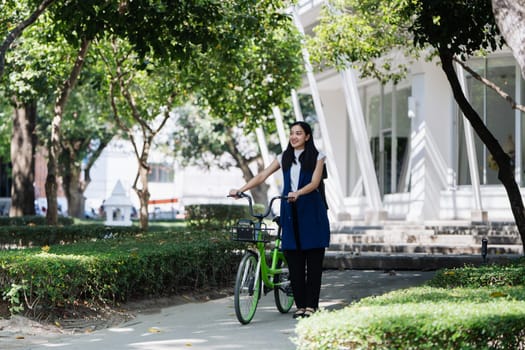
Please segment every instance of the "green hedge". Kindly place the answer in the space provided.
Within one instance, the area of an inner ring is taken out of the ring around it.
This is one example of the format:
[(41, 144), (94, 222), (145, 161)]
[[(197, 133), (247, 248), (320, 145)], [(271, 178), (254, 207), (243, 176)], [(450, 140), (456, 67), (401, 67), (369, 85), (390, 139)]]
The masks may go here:
[[(206, 204), (202, 205), (191, 205), (185, 206), (187, 223), (188, 227), (200, 229), (219, 229), (233, 225), (241, 218), (251, 218), (248, 205)], [(264, 212), (264, 206), (259, 204), (255, 204), (254, 209), (256, 213)]]
[(108, 227), (98, 224), (91, 224), (89, 225), (51, 226), (42, 226), (34, 225), (22, 226), (0, 226), (0, 250), (18, 248), (70, 243), (87, 240), (97, 239), (101, 239), (105, 237), (117, 237), (134, 235), (141, 231), (139, 227)]
[[(11, 217), (6, 217), (0, 216), (0, 226), (13, 226), (36, 225), (47, 225), (46, 218), (42, 216), (33, 216)], [(58, 221), (59, 225), (73, 225), (75, 219), (68, 217), (58, 217)]]
[[(525, 332), (525, 304), (523, 288), (520, 287), (519, 299), (494, 296), (494, 291), (483, 293), (483, 300), (469, 301), (457, 297), (463, 292), (446, 289), (434, 290), (426, 288), (415, 288), (412, 297), (417, 297), (417, 301), (392, 302), (392, 298), (400, 296), (400, 292), (388, 293), (388, 302), (383, 303), (381, 297), (374, 299), (365, 299), (338, 312), (321, 312), (306, 320), (300, 321), (296, 329), (298, 349), (457, 349), (522, 349)], [(438, 301), (432, 300), (438, 292), (442, 300)]]
[(452, 349), (523, 349), (525, 344), (525, 288), (523, 275), (524, 263), (520, 261), (507, 266), (484, 266), (480, 268), (470, 267), (440, 270), (436, 273), (435, 277), (424, 286), (391, 292), (381, 296), (365, 298), (341, 310), (335, 311), (322, 311), (298, 323), (294, 340), (299, 349)]
[(518, 285), (525, 286), (525, 264), (524, 260), (520, 260), (514, 263), (503, 265), (488, 265), (477, 267), (473, 267), (467, 266), (462, 268), (446, 269), (437, 271), (435, 277), (428, 284), (435, 287), (451, 288), (462, 287), (471, 287), (510, 286), (516, 286)]
[(27, 308), (32, 307), (32, 311), (45, 312), (57, 307), (84, 301), (110, 303), (127, 300), (132, 297), (156, 296), (167, 295), (189, 288), (194, 289), (230, 285), (239, 260), (239, 246), (223, 234), (165, 232), (140, 235), (133, 238), (112, 239), (43, 248), (0, 252), (0, 284), (4, 297), (10, 301), (13, 311), (20, 311), (21, 307)]

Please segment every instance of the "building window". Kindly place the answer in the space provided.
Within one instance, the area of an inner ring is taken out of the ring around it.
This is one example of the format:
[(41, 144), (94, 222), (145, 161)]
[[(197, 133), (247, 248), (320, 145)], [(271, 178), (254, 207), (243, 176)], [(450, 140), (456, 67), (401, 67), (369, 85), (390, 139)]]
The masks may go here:
[(165, 164), (150, 164), (150, 170), (148, 176), (148, 181), (151, 182), (165, 183), (169, 183), (174, 181), (174, 171), (173, 166)]
[(410, 122), (408, 115), (408, 99), (411, 94), (409, 84), (394, 85), (390, 84), (382, 86), (377, 82), (362, 88), (360, 95), (364, 97), (363, 106), (365, 110), (365, 115), (373, 160), (381, 194), (407, 192), (409, 188), (409, 175), (408, 162), (409, 158)]
[[(467, 84), (470, 102), (494, 136), (509, 155), (514, 159), (516, 147), (522, 147), (521, 132), (515, 127), (521, 123), (515, 112), (501, 96), (471, 76), (467, 74)], [(485, 58), (473, 59), (469, 64), (477, 73), (487, 78), (499, 86), (519, 103), (522, 98), (516, 94), (516, 81), (520, 82), (521, 78), (517, 73), (515, 61), (510, 55)], [(476, 134), (475, 144), (480, 182), (484, 185), (500, 184), (498, 177), (498, 168), (487, 149)], [(464, 125), (465, 121), (460, 110), (458, 116), (459, 133), (458, 162), (458, 184), (467, 185), (471, 184), (464, 131)], [(521, 168), (522, 159), (515, 159), (516, 166)], [(522, 180), (522, 174), (516, 178), (519, 184)]]

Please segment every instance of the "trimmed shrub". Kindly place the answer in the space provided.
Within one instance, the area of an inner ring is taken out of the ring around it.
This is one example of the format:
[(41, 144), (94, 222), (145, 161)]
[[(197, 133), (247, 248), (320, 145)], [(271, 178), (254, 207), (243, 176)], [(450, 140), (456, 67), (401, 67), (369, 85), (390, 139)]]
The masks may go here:
[(294, 341), (299, 349), (509, 349), (525, 349), (525, 298), (524, 267), (523, 260), (504, 266), (493, 265), (489, 266), (448, 269), (437, 271), (435, 277), (424, 286), (391, 292), (381, 296), (365, 298), (339, 311), (322, 311), (298, 323)]
[[(371, 306), (366, 303), (358, 303), (339, 312), (321, 312), (306, 320), (301, 320), (296, 328), (298, 349), (446, 349), (520, 349), (525, 335), (525, 301), (504, 300), (496, 302), (488, 300), (484, 303), (464, 302), (459, 303), (452, 298), (451, 301), (435, 304), (431, 302)], [(449, 291), (443, 290), (444, 295)]]
[(98, 224), (90, 225), (51, 226), (0, 226), (0, 250), (5, 249), (14, 249), (18, 248), (51, 245), (72, 243), (81, 241), (101, 239), (111, 237), (119, 237), (135, 235), (140, 232), (140, 228), (136, 227), (108, 227)]
[(508, 286), (516, 286), (518, 285), (525, 286), (525, 264), (523, 260), (519, 260), (514, 263), (503, 265), (489, 265), (477, 267), (473, 267), (467, 266), (462, 268), (446, 269), (437, 271), (435, 277), (429, 282), (430, 286), (447, 288), (466, 287), (471, 287)]
[(239, 246), (223, 234), (164, 232), (137, 236), (133, 238), (111, 239), (35, 249), (0, 252), (0, 284), (4, 297), (10, 301), (13, 311), (19, 311), (23, 308), (45, 313), (54, 308), (84, 301), (110, 303), (136, 297), (169, 295), (189, 288), (194, 289), (230, 285), (240, 258)]
[[(47, 225), (46, 218), (42, 216), (33, 215), (35, 216), (10, 217), (6, 217), (0, 216), (0, 226), (14, 226), (37, 225)], [(69, 225), (73, 225), (75, 219), (68, 217), (58, 217), (58, 224), (64, 226)]]

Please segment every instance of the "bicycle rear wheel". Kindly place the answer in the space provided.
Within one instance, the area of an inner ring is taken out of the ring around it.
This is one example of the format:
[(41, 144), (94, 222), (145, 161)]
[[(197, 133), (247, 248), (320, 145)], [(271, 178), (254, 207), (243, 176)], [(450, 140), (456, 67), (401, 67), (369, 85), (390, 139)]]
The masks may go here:
[(289, 279), (289, 275), (287, 263), (283, 260), (278, 260), (277, 267), (282, 269), (282, 273), (274, 275), (274, 297), (277, 308), (281, 313), (286, 313), (290, 310), (294, 303), (294, 299)]
[(257, 274), (257, 265), (258, 259), (257, 255), (252, 252), (246, 252), (241, 261), (238, 268), (234, 290), (234, 305), (237, 318), (241, 324), (248, 324), (252, 319), (256, 311), (261, 291), (261, 278), (260, 274)]

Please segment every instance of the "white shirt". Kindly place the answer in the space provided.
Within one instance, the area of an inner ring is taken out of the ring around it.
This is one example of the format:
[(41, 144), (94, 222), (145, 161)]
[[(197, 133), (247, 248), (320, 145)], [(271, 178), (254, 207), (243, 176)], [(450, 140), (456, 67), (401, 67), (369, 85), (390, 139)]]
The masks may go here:
[[(290, 171), (291, 191), (293, 192), (297, 191), (301, 167), (301, 165), (299, 161), (299, 157), (305, 149), (300, 149), (302, 150), (294, 150), (294, 154), (295, 156), (296, 162), (291, 164)], [(319, 151), (317, 159), (317, 161), (327, 158), (325, 154)], [(277, 156), (277, 159), (282, 169), (282, 153)]]

